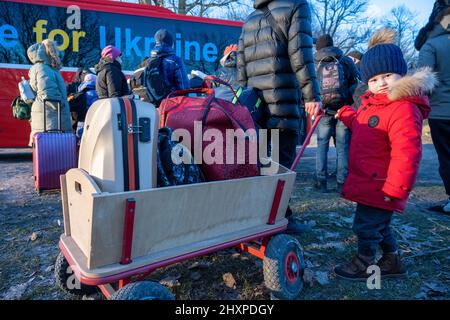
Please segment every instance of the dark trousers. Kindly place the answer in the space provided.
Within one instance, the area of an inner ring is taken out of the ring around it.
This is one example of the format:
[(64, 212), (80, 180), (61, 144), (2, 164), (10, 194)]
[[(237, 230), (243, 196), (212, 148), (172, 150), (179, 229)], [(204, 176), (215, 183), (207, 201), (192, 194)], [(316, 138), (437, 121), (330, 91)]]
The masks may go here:
[(288, 168), (291, 166), (295, 159), (296, 153), (296, 148), (299, 139), (299, 135), (297, 131), (284, 130), (280, 130), (279, 137), (279, 142), (280, 146), (279, 149), (280, 153), (279, 158), (280, 164)]
[(441, 178), (443, 181), (446, 192), (446, 194), (450, 196), (450, 120), (429, 119), (429, 123), (431, 132), (432, 140), (438, 156), (439, 166), (439, 171)]
[[(296, 148), (298, 141), (299, 137), (299, 133), (297, 131), (287, 130), (279, 130), (279, 163), (285, 167), (290, 168), (295, 159), (296, 153)], [(285, 217), (288, 217), (292, 215), (292, 211), (288, 205)], [(269, 135), (269, 142), (270, 140), (270, 133)]]
[(393, 212), (381, 209), (363, 205), (358, 203), (355, 214), (353, 225), (353, 230), (358, 239), (358, 254), (366, 256), (375, 256), (378, 247), (380, 247), (384, 253), (391, 253), (397, 251), (398, 245), (395, 237), (390, 227)]

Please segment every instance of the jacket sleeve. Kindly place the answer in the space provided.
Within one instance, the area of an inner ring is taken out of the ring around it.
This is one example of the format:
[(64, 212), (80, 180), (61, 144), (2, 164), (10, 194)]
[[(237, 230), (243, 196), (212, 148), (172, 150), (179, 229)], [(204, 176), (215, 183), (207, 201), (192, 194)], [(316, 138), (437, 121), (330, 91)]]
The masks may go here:
[(29, 73), (29, 83), (34, 92), (37, 93), (37, 88), (38, 90), (37, 83), (37, 78), (36, 65), (34, 65), (30, 68)]
[(116, 71), (108, 70), (106, 73), (106, 85), (108, 93), (108, 97), (110, 98), (115, 97), (120, 97), (122, 94), (123, 85), (122, 82), (122, 77), (117, 73), (121, 71)]
[(341, 108), (338, 110), (337, 116), (338, 114), (338, 119), (343, 122), (345, 126), (347, 126), (351, 131), (355, 118), (356, 120), (357, 113), (352, 107), (348, 106), (345, 106)]
[(32, 88), (36, 93), (39, 97), (39, 98), (43, 100), (47, 99), (52, 98), (52, 93), (55, 88), (55, 83), (53, 78), (52, 80), (51, 73), (45, 68), (51, 68), (42, 64), (37, 64), (33, 66), (33, 73), (30, 69), (30, 84)]
[(180, 90), (184, 89), (188, 89), (190, 86), (189, 84), (189, 80), (186, 72), (185, 67), (181, 59), (178, 59), (178, 69), (176, 73), (176, 76), (177, 86)]
[(237, 80), (240, 86), (245, 87), (247, 86), (247, 80), (248, 80), (245, 67), (244, 48), (244, 44), (243, 37), (244, 33), (243, 30), (239, 39), (238, 49), (237, 60)]
[(419, 53), (418, 63), (418, 67), (431, 67), (434, 71), (436, 68), (436, 54), (435, 49), (431, 44), (427, 43), (425, 43), (422, 47)]
[(290, 58), (292, 69), (296, 74), (297, 79), (301, 89), (304, 101), (307, 102), (321, 101), (319, 84), (317, 80), (314, 61), (313, 50), (313, 43), (311, 25), (311, 14), (309, 5), (307, 1), (301, 1), (293, 13), (288, 32), (288, 53)]
[(398, 199), (406, 199), (413, 188), (418, 173), (422, 152), (421, 135), (423, 118), (418, 108), (410, 103), (401, 105), (397, 109), (393, 114), (388, 125), (388, 136), (391, 147), (391, 158), (385, 183), (382, 190), (387, 196)]

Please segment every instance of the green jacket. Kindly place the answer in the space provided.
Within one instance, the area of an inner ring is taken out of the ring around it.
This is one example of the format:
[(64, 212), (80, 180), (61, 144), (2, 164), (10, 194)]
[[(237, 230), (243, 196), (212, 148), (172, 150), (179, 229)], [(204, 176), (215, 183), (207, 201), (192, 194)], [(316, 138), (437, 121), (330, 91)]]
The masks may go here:
[[(61, 101), (61, 130), (69, 132), (72, 130), (70, 112), (67, 100), (66, 86), (62, 77), (59, 71), (53, 68), (50, 64), (50, 60), (45, 51), (44, 44), (38, 43), (29, 47), (27, 51), (28, 56), (33, 65), (29, 71), (30, 84), (32, 88), (36, 93), (36, 98), (32, 105), (30, 122), (31, 126), (31, 130), (29, 144), (31, 147), (33, 135), (37, 132), (44, 132), (43, 107), (43, 102), (45, 99)], [(46, 114), (46, 125), (48, 130), (58, 128), (57, 118), (58, 119), (56, 104), (48, 103)]]
[(450, 120), (450, 65), (449, 61), (450, 43), (450, 25), (445, 29), (438, 23), (429, 34), (426, 42), (421, 49), (419, 55), (419, 67), (430, 66), (433, 71), (437, 72), (439, 83), (433, 92), (430, 97), (430, 103), (432, 110), (429, 119), (437, 119)]

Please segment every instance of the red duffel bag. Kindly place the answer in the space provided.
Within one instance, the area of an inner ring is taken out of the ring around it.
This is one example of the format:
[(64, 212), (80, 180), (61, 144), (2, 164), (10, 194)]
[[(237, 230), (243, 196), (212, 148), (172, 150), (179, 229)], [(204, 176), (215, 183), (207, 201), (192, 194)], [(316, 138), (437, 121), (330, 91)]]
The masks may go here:
[[(194, 89), (182, 90), (172, 92), (161, 104), (159, 108), (160, 116), (160, 127), (166, 126), (174, 129), (185, 129), (190, 135), (190, 140), (183, 137), (183, 144), (191, 150), (196, 163), (200, 165), (207, 181), (213, 181), (258, 176), (259, 172), (257, 152), (257, 137), (254, 122), (248, 109), (238, 104), (234, 105), (230, 102), (215, 97), (214, 88), (198, 88)], [(210, 76), (204, 80), (217, 82), (227, 85), (232, 90), (231, 86), (223, 80)]]

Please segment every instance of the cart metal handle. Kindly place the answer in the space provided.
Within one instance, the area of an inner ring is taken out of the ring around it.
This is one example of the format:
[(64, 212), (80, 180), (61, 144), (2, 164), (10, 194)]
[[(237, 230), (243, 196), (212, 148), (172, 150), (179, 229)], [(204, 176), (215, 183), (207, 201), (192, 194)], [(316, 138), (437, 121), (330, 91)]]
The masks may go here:
[(294, 161), (290, 169), (291, 171), (295, 171), (299, 161), (303, 154), (307, 146), (309, 145), (311, 137), (315, 130), (320, 120), (325, 113), (325, 110), (321, 110), (315, 119), (313, 124), (305, 139), (305, 140)]

